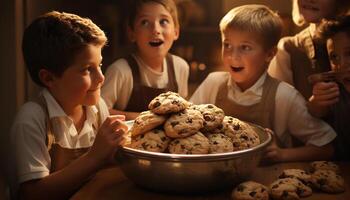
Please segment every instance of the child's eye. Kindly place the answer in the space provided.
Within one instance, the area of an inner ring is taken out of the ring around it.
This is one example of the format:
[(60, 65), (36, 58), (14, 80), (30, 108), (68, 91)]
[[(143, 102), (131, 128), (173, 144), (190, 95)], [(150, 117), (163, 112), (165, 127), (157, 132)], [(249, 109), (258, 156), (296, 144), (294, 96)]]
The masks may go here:
[(252, 47), (248, 45), (242, 45), (241, 48), (243, 51), (248, 51), (252, 50)]
[(169, 24), (169, 20), (167, 19), (161, 19), (160, 22), (161, 25), (165, 25)]
[(141, 20), (140, 24), (143, 26), (148, 26), (149, 25), (149, 21), (147, 20)]
[(232, 46), (228, 43), (223, 43), (223, 45), (224, 49), (228, 50), (232, 49)]

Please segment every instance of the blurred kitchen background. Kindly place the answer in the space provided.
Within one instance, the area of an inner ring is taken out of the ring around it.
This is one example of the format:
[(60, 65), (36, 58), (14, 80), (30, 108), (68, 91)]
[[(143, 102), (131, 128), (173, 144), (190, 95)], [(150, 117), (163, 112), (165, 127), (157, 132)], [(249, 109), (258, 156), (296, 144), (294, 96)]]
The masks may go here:
[[(0, 143), (2, 172), (7, 168), (11, 168), (7, 164), (9, 145), (9, 133), (12, 122), (19, 107), (26, 101), (37, 94), (38, 89), (31, 81), (25, 69), (21, 51), (21, 43), (23, 30), (34, 18), (48, 11), (55, 10), (74, 13), (91, 19), (105, 31), (109, 39), (109, 45), (103, 50), (104, 62), (104, 69), (118, 58), (128, 53), (126, 38), (123, 31), (124, 14), (128, 0), (7, 0), (1, 0), (0, 7), (0, 11), (1, 15), (0, 20), (0, 62), (1, 122)], [(180, 56), (187, 60), (190, 66), (191, 70), (189, 83), (190, 95), (210, 71), (221, 70), (220, 51), (220, 37), (218, 25), (221, 18), (227, 11), (236, 6), (255, 3), (268, 5), (274, 10), (278, 11), (284, 22), (284, 35), (292, 35), (301, 29), (293, 24), (291, 17), (292, 4), (291, 0), (175, 0), (178, 6), (181, 30), (180, 38), (174, 44), (170, 52)], [(0, 199), (5, 196), (6, 190), (3, 172), (0, 176)]]

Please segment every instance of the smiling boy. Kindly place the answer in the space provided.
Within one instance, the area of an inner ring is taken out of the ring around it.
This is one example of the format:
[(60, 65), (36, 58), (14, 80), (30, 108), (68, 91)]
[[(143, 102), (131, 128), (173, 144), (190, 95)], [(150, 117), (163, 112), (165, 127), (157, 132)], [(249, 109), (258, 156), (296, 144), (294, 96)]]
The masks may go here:
[[(254, 123), (273, 130), (275, 134), (276, 143), (267, 148), (265, 158), (273, 162), (321, 159), (329, 159), (334, 151), (329, 143), (334, 139), (336, 135), (332, 128), (322, 121), (311, 116), (307, 111), (303, 97), (292, 87), (271, 77), (267, 73), (267, 69), (270, 62), (276, 52), (276, 46), (281, 36), (282, 23), (279, 17), (267, 7), (262, 5), (245, 5), (233, 9), (226, 14), (220, 22), (220, 26), (222, 41), (222, 53), (223, 65), (227, 72), (215, 72), (208, 75), (208, 76), (191, 97), (190, 101), (196, 104), (207, 103), (212, 103), (223, 109), (226, 115), (230, 115), (237, 118)], [(295, 149), (292, 144), (292, 137), (296, 137), (306, 145)]]

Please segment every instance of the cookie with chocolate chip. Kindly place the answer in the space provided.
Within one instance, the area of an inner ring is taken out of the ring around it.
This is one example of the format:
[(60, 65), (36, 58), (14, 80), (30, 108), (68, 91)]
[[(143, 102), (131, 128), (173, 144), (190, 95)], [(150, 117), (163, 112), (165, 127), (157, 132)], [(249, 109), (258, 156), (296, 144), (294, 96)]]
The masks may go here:
[(309, 185), (311, 182), (311, 175), (307, 172), (303, 170), (299, 169), (285, 169), (279, 177), (280, 178), (295, 178), (303, 182), (304, 184)]
[(345, 191), (344, 180), (341, 176), (336, 174), (334, 171), (330, 170), (317, 170), (311, 175), (312, 177), (311, 181), (313, 187), (325, 192), (332, 193), (340, 193)]
[(232, 193), (232, 199), (235, 200), (268, 200), (269, 198), (269, 192), (267, 187), (259, 183), (252, 181), (248, 181), (240, 184), (236, 187), (235, 188)]
[(208, 154), (209, 152), (209, 140), (202, 133), (198, 132), (196, 134), (183, 138), (179, 138), (174, 140), (170, 142), (169, 147), (169, 152), (173, 154)]
[(163, 93), (154, 98), (149, 104), (148, 107), (151, 111), (157, 114), (166, 114), (179, 112), (189, 107), (191, 104), (183, 98), (177, 93), (172, 92), (168, 91), (170, 92)]
[(141, 112), (138, 117), (137, 116), (130, 130), (132, 136), (137, 136), (141, 134), (151, 130), (161, 125), (166, 121), (167, 117), (163, 115), (159, 115), (154, 113), (150, 111), (143, 111), (145, 112)]
[(222, 125), (222, 122), (225, 116), (224, 111), (220, 108), (219, 108), (212, 104), (202, 104), (198, 105), (194, 105), (190, 107), (192, 109), (199, 110), (203, 116), (204, 120), (204, 126), (201, 130), (201, 132), (205, 132), (206, 133), (211, 131)]
[(191, 109), (187, 109), (172, 115), (166, 121), (164, 125), (164, 128), (166, 135), (172, 138), (181, 138), (189, 136), (198, 132), (203, 126), (204, 120), (202, 114), (197, 110)]
[(315, 161), (311, 163), (311, 165), (312, 171), (323, 170), (331, 170), (337, 173), (339, 173), (339, 166), (332, 162), (328, 161)]
[(158, 129), (154, 129), (143, 134), (142, 134), (135, 137), (132, 137), (130, 147), (135, 149), (148, 151), (155, 152), (163, 152), (166, 150), (171, 139), (165, 135), (164, 131)]
[(296, 200), (301, 198), (299, 197), (306, 197), (311, 195), (313, 190), (309, 187), (305, 185), (300, 181), (298, 179), (292, 178), (282, 178), (284, 179), (279, 179), (273, 182), (270, 186), (271, 195), (273, 199), (291, 199), (291, 200), (295, 199)]
[(227, 116), (225, 116), (223, 122), (223, 130), (224, 134), (231, 138), (231, 139), (233, 143), (234, 151), (236, 150), (240, 150), (250, 148), (256, 146), (260, 144), (260, 140), (258, 135), (254, 130), (249, 124), (238, 119), (233, 117)]
[(233, 145), (231, 139), (227, 136), (223, 134), (211, 134), (208, 136), (210, 147), (209, 153), (219, 153), (232, 152), (233, 150)]

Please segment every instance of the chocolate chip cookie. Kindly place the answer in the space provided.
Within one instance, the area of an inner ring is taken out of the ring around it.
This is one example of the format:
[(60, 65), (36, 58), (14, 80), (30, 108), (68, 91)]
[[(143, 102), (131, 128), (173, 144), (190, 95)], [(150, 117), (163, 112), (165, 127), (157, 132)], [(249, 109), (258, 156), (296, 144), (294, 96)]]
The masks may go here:
[(196, 134), (183, 138), (179, 138), (174, 140), (170, 142), (169, 147), (169, 152), (173, 154), (205, 154), (209, 153), (209, 140), (202, 133), (198, 132)]
[(164, 131), (157, 129), (155, 129), (142, 134), (135, 137), (132, 137), (130, 147), (136, 149), (154, 152), (163, 152), (166, 150), (171, 139), (165, 135)]
[(290, 200), (294, 199), (296, 200), (302, 197), (310, 196), (312, 193), (312, 189), (309, 187), (305, 185), (300, 181), (298, 179), (292, 178), (282, 178), (284, 179), (279, 179), (272, 183), (270, 186), (271, 195), (273, 199), (286, 199)]
[(236, 150), (240, 150), (250, 148), (256, 146), (260, 144), (260, 140), (258, 135), (249, 124), (238, 119), (233, 117), (227, 116), (226, 115), (223, 121), (223, 128), (224, 134), (231, 138), (233, 143), (234, 151)]
[(209, 132), (215, 129), (219, 126), (221, 125), (225, 115), (223, 110), (220, 108), (219, 108), (212, 104), (201, 104), (199, 105), (194, 105), (190, 107), (192, 109), (199, 110), (203, 116), (204, 120), (204, 126), (201, 130), (201, 132)]
[(248, 181), (240, 184), (236, 187), (235, 188), (232, 193), (232, 199), (235, 200), (268, 200), (269, 198), (269, 192), (267, 187), (259, 183), (252, 181)]
[(322, 191), (330, 193), (338, 193), (343, 192), (345, 191), (344, 180), (341, 176), (336, 174), (334, 171), (330, 170), (316, 170), (312, 175), (312, 180), (311, 178), (312, 186)]
[(139, 116), (135, 119), (133, 124), (130, 130), (132, 136), (136, 136), (146, 132), (155, 128), (160, 125), (161, 125), (166, 121), (167, 117), (163, 115), (159, 115), (154, 113), (150, 111), (143, 111), (145, 112), (141, 112)]
[(177, 93), (172, 92), (168, 91), (170, 92), (163, 93), (154, 98), (149, 104), (148, 107), (151, 111), (157, 114), (166, 114), (179, 112), (189, 107), (190, 103), (183, 98)]
[(164, 129), (166, 133), (166, 135), (172, 138), (181, 138), (189, 136), (198, 132), (203, 126), (204, 120), (202, 114), (197, 110), (191, 109), (187, 109), (182, 111), (175, 114), (171, 115), (164, 125)]
[(219, 153), (232, 152), (233, 150), (233, 144), (230, 138), (227, 136), (223, 134), (211, 134), (208, 136), (210, 147), (209, 153)]
[(279, 177), (280, 178), (295, 178), (303, 182), (304, 184), (309, 185), (311, 182), (311, 175), (305, 171), (300, 169), (285, 169)]
[(338, 165), (335, 164), (335, 163), (328, 161), (315, 161), (311, 163), (312, 171), (323, 170), (331, 170), (337, 173), (339, 173), (339, 169)]

